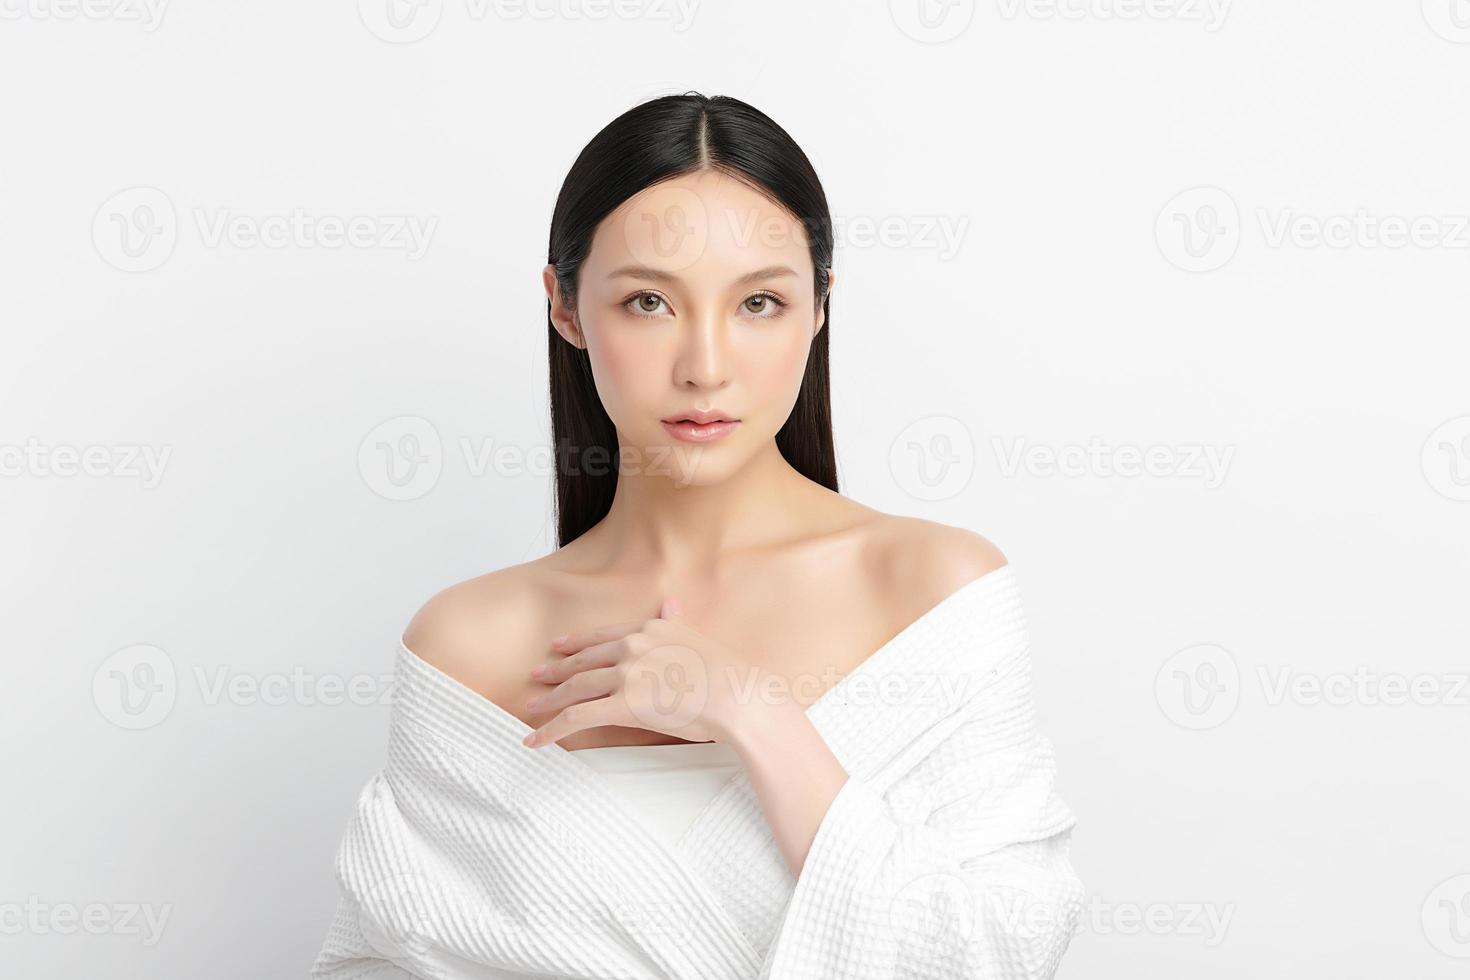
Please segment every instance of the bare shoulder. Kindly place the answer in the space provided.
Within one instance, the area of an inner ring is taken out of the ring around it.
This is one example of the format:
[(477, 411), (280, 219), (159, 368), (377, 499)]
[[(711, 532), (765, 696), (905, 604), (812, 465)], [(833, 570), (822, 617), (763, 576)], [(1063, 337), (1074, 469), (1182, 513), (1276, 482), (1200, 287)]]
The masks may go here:
[(976, 531), (915, 517), (887, 515), (875, 522), (870, 550), (873, 572), (883, 590), (911, 611), (923, 611), (973, 581), (1006, 565), (1009, 561), (999, 547)]
[(550, 603), (543, 570), (533, 562), (491, 572), (447, 587), (431, 596), (412, 617), (402, 637), (403, 645), (424, 661), (495, 702), (504, 704), (506, 696), (523, 687), (523, 670), (529, 669), (528, 654), (545, 646), (550, 634), (544, 636)]

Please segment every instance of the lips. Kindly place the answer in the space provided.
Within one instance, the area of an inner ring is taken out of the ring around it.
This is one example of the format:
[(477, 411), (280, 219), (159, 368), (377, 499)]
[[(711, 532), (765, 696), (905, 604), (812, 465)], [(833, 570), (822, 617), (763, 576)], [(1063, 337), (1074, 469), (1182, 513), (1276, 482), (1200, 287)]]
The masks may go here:
[(732, 433), (740, 423), (738, 419), (732, 419), (716, 409), (703, 412), (691, 412), (663, 419), (661, 423), (669, 434), (680, 441), (701, 444), (717, 442)]
[(694, 423), (702, 425), (717, 422), (734, 422), (739, 420), (718, 410), (709, 410), (707, 411), (692, 411), (665, 417), (662, 421), (672, 423)]

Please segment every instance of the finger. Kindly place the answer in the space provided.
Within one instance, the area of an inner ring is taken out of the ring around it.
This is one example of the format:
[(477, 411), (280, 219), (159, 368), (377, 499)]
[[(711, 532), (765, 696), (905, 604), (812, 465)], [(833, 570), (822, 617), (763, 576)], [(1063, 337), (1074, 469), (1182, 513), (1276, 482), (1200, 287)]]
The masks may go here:
[(571, 653), (592, 645), (608, 642), (625, 636), (642, 628), (644, 621), (635, 621), (593, 628), (592, 629), (565, 634), (552, 640), (550, 645), (554, 651), (561, 653)]
[(682, 618), (683, 611), (682, 606), (677, 598), (670, 596), (665, 598), (661, 606), (659, 616), (660, 618), (672, 620)]
[(526, 704), (526, 708), (538, 714), (557, 712), (572, 704), (607, 695), (618, 687), (618, 677), (614, 669), (606, 667), (577, 674), (548, 692), (533, 697)]
[(589, 647), (555, 663), (539, 665), (531, 670), (531, 677), (546, 684), (558, 684), (583, 671), (609, 666), (618, 662), (623, 656), (623, 644), (626, 637)]
[(622, 699), (610, 697), (571, 705), (564, 709), (552, 719), (527, 735), (523, 740), (523, 744), (533, 748), (559, 741), (571, 734), (589, 728), (622, 724), (625, 712), (618, 703)]

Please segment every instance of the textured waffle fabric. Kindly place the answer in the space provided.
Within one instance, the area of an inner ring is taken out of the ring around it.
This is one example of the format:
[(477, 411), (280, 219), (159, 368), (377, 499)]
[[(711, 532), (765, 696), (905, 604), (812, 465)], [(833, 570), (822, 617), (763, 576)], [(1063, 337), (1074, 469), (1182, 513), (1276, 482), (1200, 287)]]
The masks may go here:
[(821, 821), (798, 878), (787, 868), (743, 769), (724, 782), (672, 848), (648, 827), (642, 813), (573, 752), (553, 743), (535, 750), (519, 744), (529, 726), (398, 645), (386, 764), (361, 790), (335, 859), (340, 901), (311, 975), (319, 980), (422, 977), (454, 980), (547, 977), (607, 980), (1023, 980), (1052, 977), (1077, 925), (1084, 893), (1067, 856), (1075, 818), (1055, 792), (1053, 747), (1035, 725), (1027, 631), (1016, 575), (1007, 564), (957, 589), (872, 654), (807, 709), (807, 716), (849, 775)]

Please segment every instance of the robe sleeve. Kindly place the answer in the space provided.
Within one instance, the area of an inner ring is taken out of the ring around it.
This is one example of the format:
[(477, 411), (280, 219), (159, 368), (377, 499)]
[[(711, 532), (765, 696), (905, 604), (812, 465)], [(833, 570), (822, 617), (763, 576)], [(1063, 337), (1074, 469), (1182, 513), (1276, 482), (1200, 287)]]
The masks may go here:
[(806, 980), (813, 977), (841, 977), (845, 980), (1040, 980), (1053, 976), (1080, 918), (1084, 890), (1068, 859), (1073, 815), (1055, 793), (1053, 747), (1035, 728), (1027, 647), (1023, 643), (997, 663), (992, 676), (960, 710), (949, 734), (909, 773), (924, 790), (890, 799), (873, 783), (850, 773), (818, 827), (761, 975), (764, 980)]
[(311, 980), (423, 980), (422, 974), (407, 967), (419, 968), (418, 954), (433, 952), (421, 938), (433, 925), (429, 904), (432, 896), (443, 891), (440, 885), (412, 872), (414, 852), (407, 851), (392, 828), (400, 827), (402, 819), (386, 770), (371, 776), (358, 794), (355, 812), (339, 844), (334, 864), (339, 893), (337, 906), (323, 943), (309, 973)]
[(327, 939), (310, 973), (311, 980), (420, 980), (417, 976), (377, 954), (364, 939), (356, 907), (344, 897), (339, 899), (338, 906), (329, 930)]

